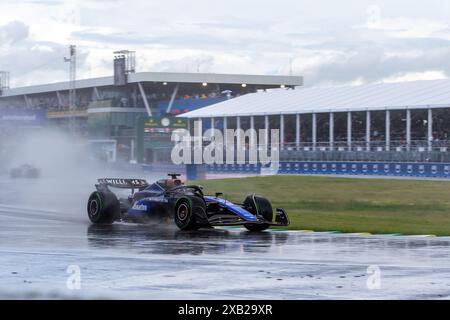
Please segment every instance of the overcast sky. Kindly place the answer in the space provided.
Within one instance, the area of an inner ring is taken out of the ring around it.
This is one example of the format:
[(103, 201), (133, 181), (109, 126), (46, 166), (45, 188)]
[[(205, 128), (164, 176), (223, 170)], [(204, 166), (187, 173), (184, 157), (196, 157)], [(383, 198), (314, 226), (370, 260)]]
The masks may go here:
[(112, 75), (112, 51), (122, 49), (137, 50), (137, 71), (164, 71), (268, 74), (285, 75), (292, 74), (305, 76), (305, 85), (352, 84), (425, 79), (447, 78), (450, 74), (450, 1), (438, 0), (338, 0), (219, 0), (42, 0), (0, 0), (0, 70), (11, 71), (11, 86), (19, 86), (68, 80), (68, 65), (63, 62), (63, 57), (68, 54), (68, 44), (76, 44), (78, 48), (78, 78)]

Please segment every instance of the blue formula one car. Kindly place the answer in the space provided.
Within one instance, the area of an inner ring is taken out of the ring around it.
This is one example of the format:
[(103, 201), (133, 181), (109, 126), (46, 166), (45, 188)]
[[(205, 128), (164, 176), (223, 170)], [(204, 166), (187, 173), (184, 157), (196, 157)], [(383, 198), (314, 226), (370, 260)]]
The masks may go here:
[[(195, 230), (203, 227), (244, 225), (249, 231), (262, 231), (272, 226), (289, 226), (289, 217), (283, 209), (277, 208), (274, 212), (271, 204), (266, 198), (254, 195), (247, 196), (242, 204), (236, 204), (221, 198), (222, 193), (217, 193), (213, 196), (204, 195), (201, 186), (191, 185), (186, 185), (178, 178), (180, 174), (168, 174), (172, 178), (160, 180), (152, 184), (148, 184), (144, 179), (98, 179), (97, 190), (90, 195), (87, 206), (88, 216), (93, 224), (110, 224), (117, 221), (144, 223), (154, 218), (172, 218), (179, 229), (184, 230)], [(124, 189), (132, 189), (127, 198), (119, 198), (111, 189), (115, 188)]]

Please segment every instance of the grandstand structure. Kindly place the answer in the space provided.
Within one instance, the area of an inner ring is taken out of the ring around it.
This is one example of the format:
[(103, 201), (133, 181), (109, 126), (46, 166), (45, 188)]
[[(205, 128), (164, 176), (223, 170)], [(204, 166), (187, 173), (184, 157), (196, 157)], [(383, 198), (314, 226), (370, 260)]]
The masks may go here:
[[(70, 129), (96, 143), (103, 142), (117, 146), (117, 159), (133, 160), (136, 146), (137, 129), (142, 118), (152, 118), (171, 117), (246, 94), (264, 90), (283, 87), (294, 88), (303, 85), (303, 77), (226, 74), (198, 73), (140, 72), (127, 72), (123, 56), (118, 54), (115, 59), (115, 71), (114, 76), (63, 82), (15, 88), (3, 88), (0, 95), (0, 115), (7, 114), (7, 121), (0, 121), (0, 127), (16, 127), (13, 119), (18, 119), (15, 114), (30, 119), (29, 115), (46, 112), (45, 126), (55, 126)], [(76, 97), (71, 97), (70, 92), (76, 90)], [(171, 146), (166, 137), (167, 147)], [(72, 104), (71, 99), (76, 99)], [(145, 148), (151, 148), (151, 144)]]
[(450, 162), (450, 80), (430, 80), (395, 83), (386, 83), (351, 86), (317, 87), (301, 87), (296, 90), (282, 89), (251, 93), (235, 99), (219, 103), (184, 114), (189, 120), (192, 128), (194, 121), (200, 121), (204, 131), (212, 127), (219, 130), (230, 129), (280, 129), (280, 160), (285, 161), (359, 161)]

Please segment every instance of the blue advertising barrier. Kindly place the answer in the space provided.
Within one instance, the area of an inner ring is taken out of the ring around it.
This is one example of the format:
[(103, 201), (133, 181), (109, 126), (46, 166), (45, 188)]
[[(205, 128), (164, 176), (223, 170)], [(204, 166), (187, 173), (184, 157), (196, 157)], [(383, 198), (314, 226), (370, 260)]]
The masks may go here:
[(6, 108), (0, 108), (0, 125), (8, 125), (12, 126), (23, 125), (42, 125), (46, 123), (47, 117), (47, 110), (30, 110), (26, 109)]
[[(419, 163), (397, 162), (347, 162), (301, 161), (299, 162), (280, 162), (278, 174), (304, 174), (355, 175), (374, 175), (393, 176), (416, 177), (450, 178), (450, 163)], [(222, 173), (259, 174), (261, 171), (261, 164), (215, 164), (206, 166), (207, 172), (212, 173)]]
[(251, 174), (259, 174), (261, 171), (261, 164), (214, 164), (212, 165), (206, 165), (206, 171), (209, 173), (235, 173), (246, 174), (244, 173)]

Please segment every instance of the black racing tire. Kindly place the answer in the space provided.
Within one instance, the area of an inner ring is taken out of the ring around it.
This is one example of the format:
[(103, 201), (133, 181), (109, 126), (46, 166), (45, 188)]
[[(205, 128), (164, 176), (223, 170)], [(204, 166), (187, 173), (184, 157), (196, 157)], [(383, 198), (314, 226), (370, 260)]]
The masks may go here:
[(187, 198), (183, 198), (178, 200), (175, 206), (174, 219), (175, 223), (180, 230), (194, 230), (198, 229), (192, 207), (192, 202)]
[(88, 216), (91, 222), (95, 224), (111, 224), (120, 217), (120, 204), (116, 196), (112, 193), (108, 193), (96, 191), (91, 194), (88, 201), (87, 206), (87, 210)]
[[(272, 222), (273, 218), (273, 209), (271, 204), (266, 198), (252, 195), (246, 197), (244, 203), (244, 207), (250, 212), (254, 214), (258, 214), (264, 218), (267, 222)], [(252, 232), (259, 232), (268, 229), (271, 225), (263, 223), (264, 224), (246, 224), (244, 225), (246, 229)]]

